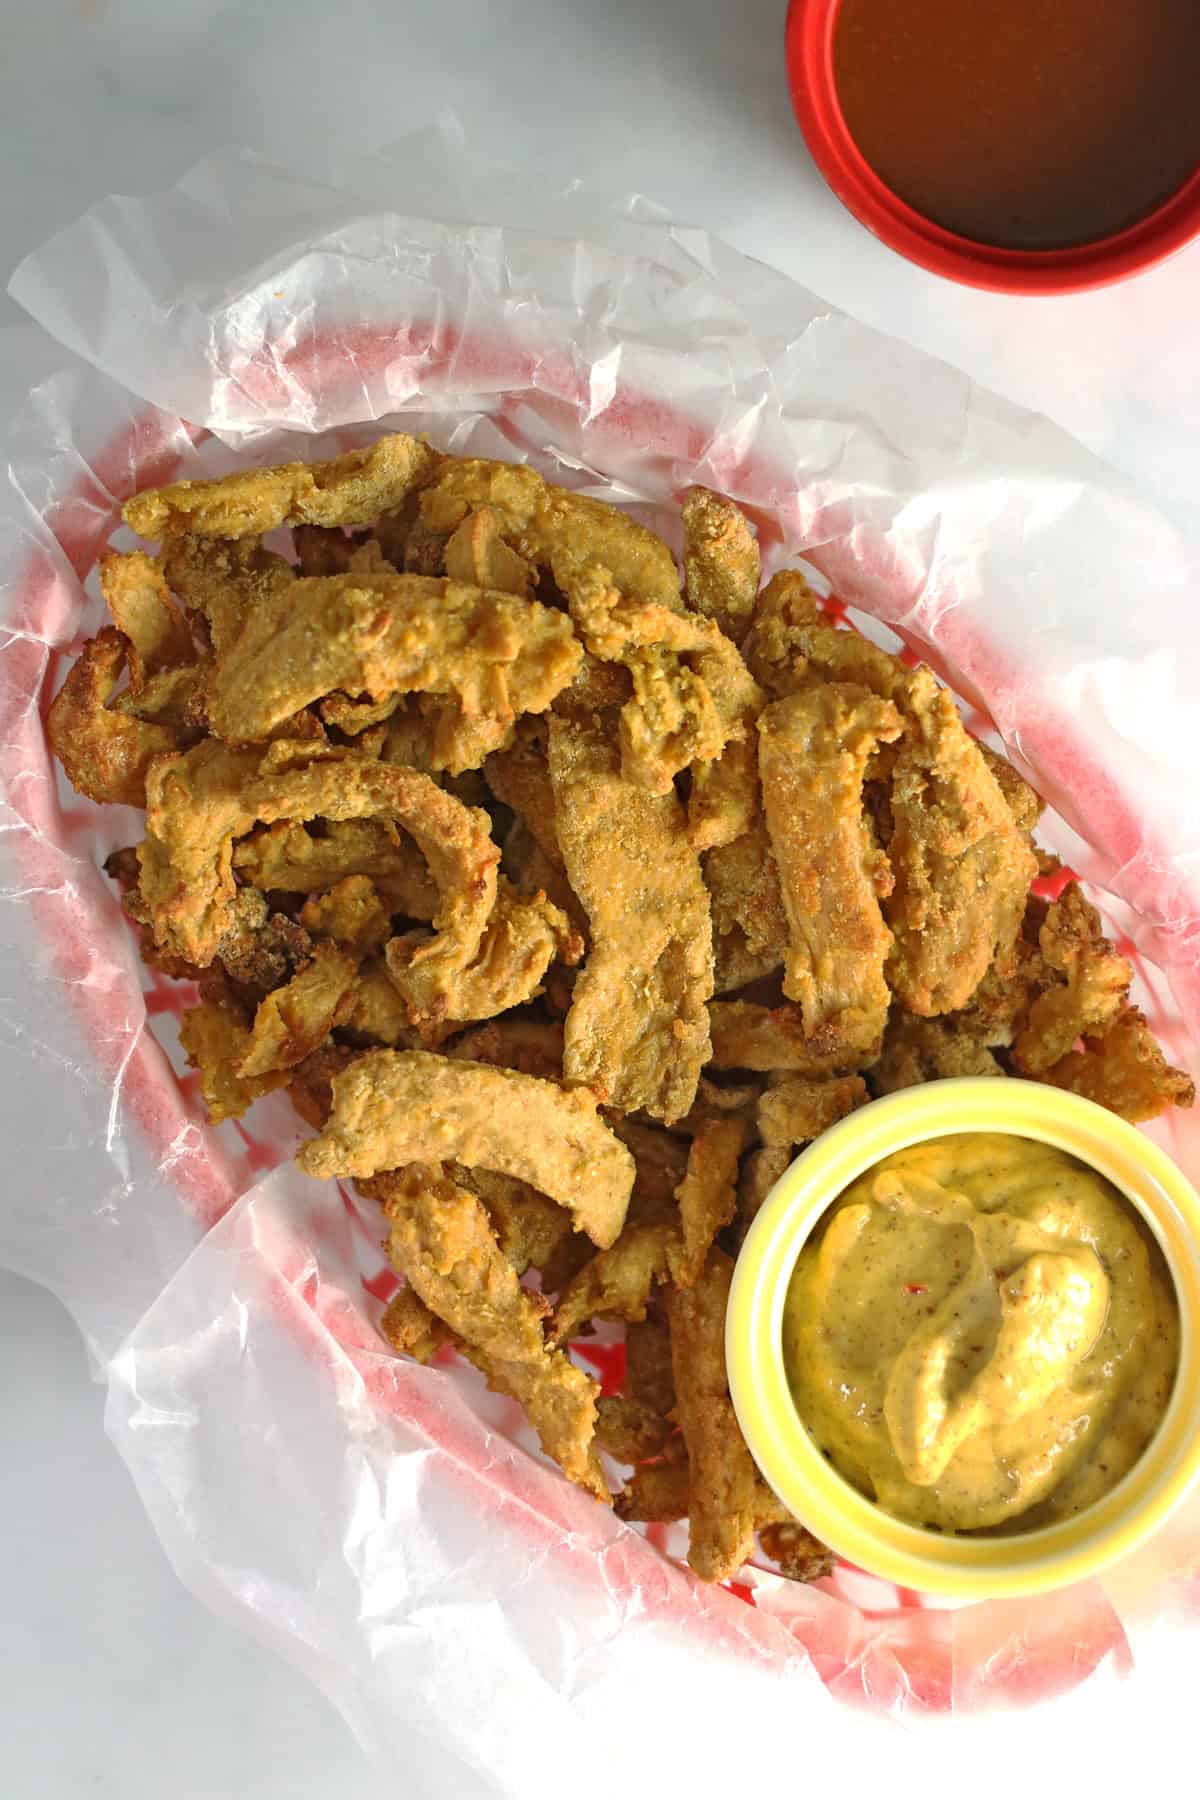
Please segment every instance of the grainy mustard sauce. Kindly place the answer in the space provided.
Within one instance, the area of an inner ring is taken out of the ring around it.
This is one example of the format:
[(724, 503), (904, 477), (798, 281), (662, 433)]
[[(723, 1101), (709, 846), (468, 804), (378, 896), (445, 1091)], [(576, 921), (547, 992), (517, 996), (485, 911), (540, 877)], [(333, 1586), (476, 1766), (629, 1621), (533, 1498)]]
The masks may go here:
[(1178, 1307), (1160, 1253), (1136, 1215), (1110, 1183), (1065, 1153), (1031, 1140), (1004, 1134), (963, 1134), (895, 1152), (855, 1181), (834, 1205), (798, 1260), (784, 1308), (783, 1350), (793, 1396), (810, 1434), (844, 1476), (898, 1519), (951, 1531), (1030, 1529), (1081, 1511), (1113, 1487), (1141, 1455), (1167, 1408), (1178, 1360)]

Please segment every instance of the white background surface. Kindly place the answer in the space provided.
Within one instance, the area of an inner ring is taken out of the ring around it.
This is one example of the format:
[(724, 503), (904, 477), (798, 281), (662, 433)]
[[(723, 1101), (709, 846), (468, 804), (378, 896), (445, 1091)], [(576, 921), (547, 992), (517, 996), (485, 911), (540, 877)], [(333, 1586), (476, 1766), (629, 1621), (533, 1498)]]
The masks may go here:
[[(816, 177), (792, 123), (782, 61), (783, 0), (347, 0), (328, 7), (305, 1), (43, 0), (36, 22), (19, 0), (0, 0), (0, 265), (6, 273), (30, 247), (108, 191), (142, 192), (169, 184), (201, 153), (238, 142), (318, 174), (328, 148), (378, 150), (448, 108), (482, 152), (556, 186), (576, 176), (616, 197), (637, 191), (784, 269), (848, 311), (955, 361), (982, 383), (1046, 412), (1134, 476), (1191, 527), (1200, 531), (1200, 351), (1196, 337), (1200, 248), (1124, 288), (1059, 301), (1027, 302), (957, 290), (902, 264), (850, 221)], [(6, 1596), (0, 1612), (0, 1791), (19, 1800), (161, 1800), (281, 1800), (285, 1796), (404, 1797), (403, 1774), (372, 1774), (334, 1712), (294, 1673), (191, 1601), (164, 1562), (124, 1471), (103, 1437), (99, 1391), (91, 1386), (73, 1326), (55, 1302), (26, 1283), (0, 1275), (0, 1529)], [(1120, 1719), (1067, 1707), (979, 1735), (972, 1788), (983, 1795), (1075, 1777), (1100, 1796), (1127, 1791), (1146, 1762), (1133, 1692)], [(930, 1741), (898, 1740), (892, 1795), (938, 1790)], [(569, 1773), (543, 1770), (537, 1778), (569, 1790)], [(0, 324), (18, 315), (0, 300)]]

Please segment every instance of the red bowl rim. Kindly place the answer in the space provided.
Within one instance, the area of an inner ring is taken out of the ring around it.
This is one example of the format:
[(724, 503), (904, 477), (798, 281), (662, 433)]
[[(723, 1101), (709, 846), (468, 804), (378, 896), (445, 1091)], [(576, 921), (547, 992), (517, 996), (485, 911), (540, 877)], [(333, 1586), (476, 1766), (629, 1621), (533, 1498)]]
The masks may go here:
[(841, 0), (789, 0), (785, 40), (787, 73), (794, 111), (812, 157), (831, 190), (847, 209), (881, 241), (913, 263), (961, 284), (1000, 293), (1053, 295), (1086, 290), (1117, 282), (1162, 262), (1200, 234), (1200, 167), (1157, 208), (1118, 233), (1079, 246), (1047, 251), (1012, 250), (976, 242), (941, 227), (908, 205), (877, 176), (852, 139), (838, 100), (833, 73), (833, 35)]

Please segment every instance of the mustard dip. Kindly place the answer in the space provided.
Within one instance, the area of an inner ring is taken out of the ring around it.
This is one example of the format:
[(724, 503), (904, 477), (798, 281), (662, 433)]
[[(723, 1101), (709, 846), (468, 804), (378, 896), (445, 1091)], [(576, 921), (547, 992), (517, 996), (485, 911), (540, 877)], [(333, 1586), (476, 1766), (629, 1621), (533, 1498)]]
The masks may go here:
[(1178, 1358), (1178, 1308), (1159, 1252), (1130, 1208), (1108, 1181), (1055, 1148), (1008, 1134), (963, 1134), (921, 1144), (885, 1158), (846, 1189), (798, 1260), (784, 1305), (783, 1352), (793, 1396), (809, 1433), (843, 1476), (901, 1521), (948, 1530), (1031, 1529), (1080, 1511), (1111, 1489), (1141, 1455), (1167, 1409)]

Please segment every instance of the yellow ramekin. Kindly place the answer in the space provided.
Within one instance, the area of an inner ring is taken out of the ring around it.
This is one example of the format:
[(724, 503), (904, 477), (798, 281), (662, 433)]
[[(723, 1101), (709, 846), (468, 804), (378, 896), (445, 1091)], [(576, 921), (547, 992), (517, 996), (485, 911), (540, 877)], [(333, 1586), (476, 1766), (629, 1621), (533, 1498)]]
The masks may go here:
[[(827, 1131), (788, 1167), (754, 1220), (736, 1264), (727, 1314), (726, 1355), (731, 1396), (746, 1441), (766, 1481), (793, 1514), (840, 1557), (898, 1585), (963, 1600), (1026, 1596), (1090, 1577), (1136, 1548), (1161, 1525), (1200, 1475), (1200, 1197), (1167, 1155), (1139, 1130), (1085, 1099), (1048, 1086), (1012, 1079), (974, 1078), (936, 1081), (879, 1099)], [(830, 1205), (858, 1176), (889, 1154), (919, 1142), (968, 1131), (1012, 1134), (1056, 1146), (1105, 1176), (1137, 1210), (1160, 1245), (1174, 1286), (1180, 1314), (1180, 1366), (1161, 1427), (1137, 1464), (1104, 1498), (1076, 1517), (1024, 1534), (1000, 1536), (943, 1534), (900, 1523), (839, 1476), (809, 1437), (791, 1395), (782, 1354), (782, 1314), (792, 1272), (802, 1245)]]

